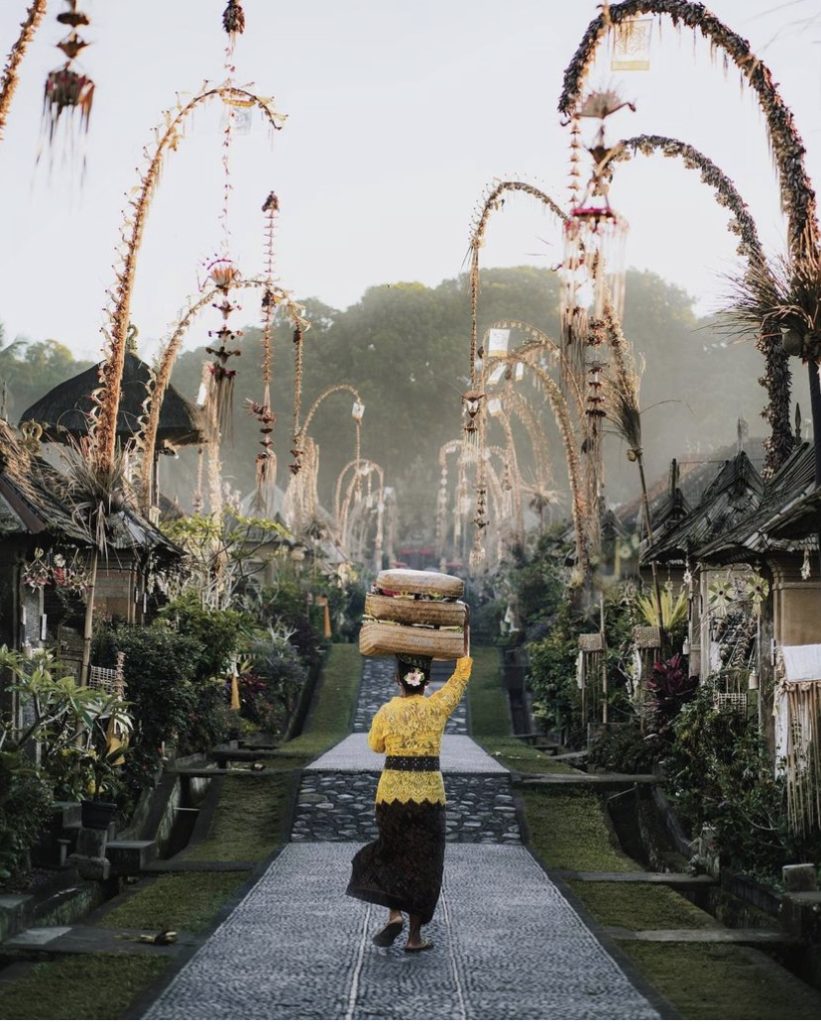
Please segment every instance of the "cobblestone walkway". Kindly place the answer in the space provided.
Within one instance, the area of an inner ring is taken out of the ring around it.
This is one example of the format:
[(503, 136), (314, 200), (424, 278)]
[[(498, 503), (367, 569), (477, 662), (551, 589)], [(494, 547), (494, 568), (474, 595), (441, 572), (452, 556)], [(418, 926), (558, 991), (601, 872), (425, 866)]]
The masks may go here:
[(374, 836), (373, 801), (381, 759), (368, 752), (364, 734), (376, 709), (394, 694), (392, 658), (366, 660), (353, 734), (305, 769), (290, 842), (246, 898), (183, 968), (147, 1014), (151, 1019), (653, 1019), (659, 1014), (633, 986), (522, 845), (507, 771), (468, 737), (464, 710), (443, 741), (442, 762), (448, 800), (448, 845), (442, 899), (426, 932), (436, 949), (413, 958), (402, 951), (402, 938), (390, 950), (377, 949), (370, 940), (386, 912), (344, 896), (352, 857), (361, 844)]
[(433, 952), (414, 957), (403, 954), (400, 941), (388, 951), (375, 948), (369, 938), (382, 922), (384, 912), (341, 895), (356, 845), (352, 843), (289, 844), (242, 903), (175, 978), (148, 1014), (153, 1019), (614, 1019), (651, 1019), (659, 1016), (631, 984), (523, 847), (456, 845), (448, 849), (443, 894), (434, 920), (425, 932), (435, 944)]

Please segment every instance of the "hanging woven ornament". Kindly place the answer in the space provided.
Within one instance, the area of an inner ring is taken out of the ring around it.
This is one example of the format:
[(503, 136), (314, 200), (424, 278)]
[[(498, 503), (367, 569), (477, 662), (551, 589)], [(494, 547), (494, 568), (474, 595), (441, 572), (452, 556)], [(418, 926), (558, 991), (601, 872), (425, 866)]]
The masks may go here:
[(756, 615), (760, 616), (763, 604), (767, 598), (769, 593), (769, 584), (762, 576), (754, 575), (746, 581), (746, 595), (752, 603), (753, 610)]
[(91, 79), (71, 66), (73, 62), (89, 43), (79, 36), (77, 28), (91, 24), (88, 16), (83, 12), (77, 10), (77, 0), (65, 0), (70, 9), (57, 15), (57, 22), (70, 27), (69, 34), (56, 45), (68, 59), (64, 65), (48, 74), (44, 89), (43, 126), (49, 145), (53, 145), (62, 115), (66, 112), (69, 123), (67, 129), (69, 150), (73, 147), (72, 132), (76, 131), (80, 134), (87, 132), (94, 98), (95, 85)]
[(232, 49), (235, 44), (237, 36), (244, 33), (246, 22), (244, 11), (239, 0), (229, 0), (222, 16), (223, 27), (229, 38), (229, 48)]
[(476, 390), (469, 390), (462, 395), (463, 409), (463, 419), (466, 440), (474, 450), (478, 444), (479, 421), (482, 401), (486, 395)]
[(736, 594), (736, 588), (729, 574), (726, 579), (713, 582), (708, 589), (708, 600), (710, 611), (715, 618), (723, 619), (728, 615), (729, 605), (734, 599)]
[(222, 314), (222, 324), (218, 330), (208, 332), (209, 337), (218, 339), (218, 346), (206, 348), (206, 352), (214, 357), (209, 366), (210, 377), (206, 402), (206, 418), (209, 428), (220, 435), (230, 436), (232, 424), (234, 381), (237, 371), (228, 365), (230, 359), (242, 355), (239, 348), (230, 347), (243, 335), (243, 331), (232, 331), (228, 324), (229, 315), (241, 307), (231, 301), (229, 296), (232, 285), (239, 279), (238, 271), (231, 260), (226, 257), (218, 257), (207, 266), (208, 275), (215, 286), (223, 295), (222, 302), (213, 306)]
[[(609, 194), (612, 165), (604, 160), (609, 151), (605, 141), (605, 119), (625, 106), (635, 110), (634, 105), (622, 101), (613, 90), (590, 93), (575, 115), (573, 144), (578, 148), (578, 118), (592, 118), (600, 121), (593, 144), (587, 148), (593, 162), (592, 172), (581, 200), (573, 206), (564, 224), (564, 255), (561, 270), (560, 308), (563, 338), (570, 351), (562, 366), (579, 373), (583, 358), (580, 349), (586, 342), (590, 318), (602, 319), (607, 303), (617, 321), (623, 318), (627, 223), (610, 205)], [(577, 195), (577, 178), (571, 181), (572, 194)]]
[(294, 355), (294, 388), (292, 440), (293, 446), (290, 452), (293, 460), (289, 467), (292, 474), (297, 475), (301, 471), (303, 454), (300, 427), (302, 400), (304, 353), (304, 331), (301, 323), (296, 323), (293, 335)]
[(803, 561), (800, 573), (801, 573), (801, 579), (805, 581), (809, 579), (811, 575), (811, 569), (809, 549), (805, 547)]

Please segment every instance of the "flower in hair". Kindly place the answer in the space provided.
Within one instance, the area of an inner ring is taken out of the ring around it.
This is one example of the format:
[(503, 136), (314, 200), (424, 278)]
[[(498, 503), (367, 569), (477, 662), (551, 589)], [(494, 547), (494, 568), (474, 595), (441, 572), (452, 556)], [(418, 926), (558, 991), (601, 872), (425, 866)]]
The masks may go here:
[(424, 673), (419, 669), (414, 669), (414, 670), (405, 674), (403, 678), (405, 684), (412, 687), (416, 687), (420, 686), (424, 683), (425, 677)]

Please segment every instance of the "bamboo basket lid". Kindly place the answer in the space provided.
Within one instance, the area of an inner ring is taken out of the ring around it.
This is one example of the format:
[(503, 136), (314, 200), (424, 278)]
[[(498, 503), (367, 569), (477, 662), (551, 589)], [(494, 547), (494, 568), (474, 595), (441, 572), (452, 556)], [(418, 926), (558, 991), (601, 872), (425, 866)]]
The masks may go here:
[(381, 590), (418, 594), (434, 594), (452, 598), (461, 598), (464, 592), (464, 582), (457, 577), (442, 573), (402, 569), (382, 570), (376, 578), (375, 587)]

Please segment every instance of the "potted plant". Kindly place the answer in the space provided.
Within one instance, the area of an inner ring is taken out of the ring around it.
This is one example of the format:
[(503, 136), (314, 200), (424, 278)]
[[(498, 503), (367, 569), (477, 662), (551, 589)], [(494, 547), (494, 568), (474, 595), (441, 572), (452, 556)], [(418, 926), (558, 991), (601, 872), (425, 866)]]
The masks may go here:
[(106, 830), (116, 814), (118, 804), (110, 798), (116, 794), (119, 784), (120, 770), (125, 758), (125, 737), (131, 732), (132, 722), (126, 710), (127, 705), (119, 696), (102, 693), (95, 693), (82, 709), (85, 727), (85, 753), (79, 762), (88, 774), (87, 797), (81, 800), (81, 818), (83, 827), (102, 830)]

